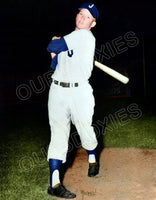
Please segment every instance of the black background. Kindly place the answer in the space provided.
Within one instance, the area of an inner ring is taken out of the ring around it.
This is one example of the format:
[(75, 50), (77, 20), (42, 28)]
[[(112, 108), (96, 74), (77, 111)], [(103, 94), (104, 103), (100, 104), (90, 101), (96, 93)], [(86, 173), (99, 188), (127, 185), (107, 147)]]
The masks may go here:
[[(75, 17), (78, 10), (77, 8), (85, 1), (77, 0), (56, 1), (48, 0), (10, 0), (0, 5), (0, 17), (1, 19), (0, 32), (0, 102), (2, 115), (8, 110), (10, 109), (9, 106), (43, 101), (46, 104), (48, 94), (49, 86), (45, 83), (45, 89), (38, 94), (32, 91), (31, 97), (24, 101), (18, 98), (16, 91), (17, 87), (22, 84), (26, 84), (29, 86), (31, 79), (38, 85), (38, 76), (43, 77), (46, 72), (50, 71), (50, 56), (46, 50), (46, 48), (53, 35), (63, 36), (74, 30), (75, 22)], [(130, 83), (126, 86), (128, 89), (130, 96), (144, 97), (153, 99), (156, 93), (155, 84), (155, 67), (156, 63), (155, 59), (156, 29), (155, 23), (156, 17), (156, 2), (150, 0), (146, 1), (112, 0), (101, 0), (92, 2), (98, 7), (100, 13), (100, 17), (97, 22), (97, 26), (92, 31), (96, 39), (96, 47), (98, 50), (104, 45), (119, 37), (124, 37), (125, 34), (130, 31), (134, 32), (139, 41), (138, 45), (133, 48), (128, 48), (128, 50), (120, 54), (117, 54), (109, 59), (103, 58), (102, 61), (106, 65), (119, 70), (124, 68), (130, 79)], [(98, 69), (94, 68), (92, 76), (90, 81), (95, 91), (100, 91), (104, 97), (107, 93), (111, 95), (112, 88), (116, 83), (113, 78), (110, 77)]]

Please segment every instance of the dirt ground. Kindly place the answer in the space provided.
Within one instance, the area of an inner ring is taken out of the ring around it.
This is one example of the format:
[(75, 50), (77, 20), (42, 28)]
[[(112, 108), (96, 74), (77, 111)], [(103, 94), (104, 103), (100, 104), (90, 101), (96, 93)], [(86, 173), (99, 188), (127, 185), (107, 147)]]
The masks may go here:
[(128, 148), (130, 149), (110, 148), (106, 148), (101, 152), (100, 161), (100, 169), (99, 174), (95, 177), (87, 177), (88, 166), (87, 157), (85, 150), (79, 150), (76, 155), (73, 165), (67, 171), (64, 178), (64, 184), (67, 188), (73, 192), (75, 192), (77, 196), (74, 200), (156, 200), (156, 150), (140, 149)]

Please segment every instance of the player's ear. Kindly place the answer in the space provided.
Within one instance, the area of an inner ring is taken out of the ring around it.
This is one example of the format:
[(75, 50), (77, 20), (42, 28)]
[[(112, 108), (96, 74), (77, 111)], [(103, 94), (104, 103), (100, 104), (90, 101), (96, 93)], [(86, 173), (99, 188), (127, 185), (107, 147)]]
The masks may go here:
[(96, 21), (93, 21), (91, 27), (92, 28), (96, 26)]

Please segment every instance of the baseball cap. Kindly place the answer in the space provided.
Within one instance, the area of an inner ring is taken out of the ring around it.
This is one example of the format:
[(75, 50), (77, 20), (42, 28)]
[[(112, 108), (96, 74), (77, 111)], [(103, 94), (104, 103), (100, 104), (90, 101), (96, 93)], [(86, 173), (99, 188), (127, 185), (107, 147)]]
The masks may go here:
[(79, 10), (84, 9), (88, 9), (90, 13), (91, 13), (93, 17), (97, 19), (99, 16), (99, 12), (96, 6), (92, 3), (85, 3), (83, 4), (78, 8)]

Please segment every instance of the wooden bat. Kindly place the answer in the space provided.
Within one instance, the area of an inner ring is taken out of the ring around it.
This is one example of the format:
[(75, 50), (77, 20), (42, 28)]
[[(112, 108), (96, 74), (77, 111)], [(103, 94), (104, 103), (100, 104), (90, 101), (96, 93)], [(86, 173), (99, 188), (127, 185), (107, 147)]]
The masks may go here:
[(97, 67), (111, 76), (123, 83), (126, 84), (129, 82), (129, 78), (112, 69), (101, 63), (97, 61), (94, 61), (95, 66)]

